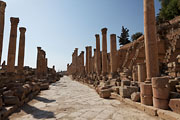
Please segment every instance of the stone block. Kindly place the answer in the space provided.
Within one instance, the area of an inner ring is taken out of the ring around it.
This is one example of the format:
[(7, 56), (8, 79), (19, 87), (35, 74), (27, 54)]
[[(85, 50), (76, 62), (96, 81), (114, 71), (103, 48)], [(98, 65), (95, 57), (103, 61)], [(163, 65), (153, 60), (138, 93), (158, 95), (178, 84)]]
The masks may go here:
[(3, 96), (13, 96), (14, 94), (15, 93), (11, 90), (7, 90), (9, 91), (4, 91), (3, 94)]
[(180, 115), (174, 112), (169, 111), (165, 110), (158, 109), (157, 111), (158, 117), (164, 120), (180, 120)]
[(18, 97), (16, 96), (3, 96), (3, 100), (6, 106), (7, 105), (16, 105), (20, 103), (18, 102), (20, 102)]
[(148, 96), (152, 96), (153, 92), (152, 94), (152, 85), (151, 84), (141, 83), (140, 86), (141, 95), (145, 96), (143, 95)]
[(130, 80), (121, 80), (121, 85), (122, 87), (126, 86), (130, 86), (131, 82)]
[(141, 94), (140, 96), (141, 98), (141, 103), (145, 105), (152, 106), (153, 104), (152, 96), (145, 96)]
[(111, 94), (111, 90), (109, 89), (103, 89), (105, 90), (100, 90), (100, 93), (99, 94), (101, 98), (110, 98)]
[(42, 83), (40, 86), (40, 90), (48, 90), (49, 88), (49, 83)]
[(136, 102), (140, 102), (140, 92), (135, 92), (131, 94), (131, 100)]
[(169, 78), (167, 77), (153, 77), (152, 80), (152, 87), (161, 88), (163, 88), (169, 86)]
[(135, 92), (138, 92), (139, 90), (139, 88), (134, 86), (123, 86), (125, 87), (120, 87), (120, 95), (124, 98), (131, 98), (131, 94)]
[(180, 114), (180, 99), (170, 99), (169, 106), (173, 111)]
[(158, 99), (153, 97), (153, 106), (157, 108), (166, 110), (169, 109), (168, 102), (169, 104), (169, 100), (167, 99), (168, 100), (164, 99)]
[(144, 111), (150, 115), (155, 116), (157, 116), (157, 111), (158, 109), (151, 106), (144, 106)]
[(152, 88), (153, 90), (153, 97), (160, 99), (169, 99), (169, 92), (170, 94), (169, 88), (163, 87), (165, 88), (158, 87), (160, 88)]
[(26, 94), (25, 93), (25, 89), (22, 87), (18, 87), (14, 88), (14, 94), (16, 97), (17, 95), (20, 100), (24, 99)]

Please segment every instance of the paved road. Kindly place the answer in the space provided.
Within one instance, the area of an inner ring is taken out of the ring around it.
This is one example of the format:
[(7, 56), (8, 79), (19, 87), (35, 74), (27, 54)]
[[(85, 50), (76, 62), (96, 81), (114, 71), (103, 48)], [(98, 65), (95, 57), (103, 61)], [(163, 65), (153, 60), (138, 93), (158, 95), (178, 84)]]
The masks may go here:
[(50, 90), (42, 91), (40, 95), (39, 95), (33, 100), (26, 105), (25, 105), (20, 109), (18, 113), (15, 113), (8, 119), (13, 120), (36, 120), (40, 119), (45, 120), (45, 119), (52, 120), (158, 120), (158, 118), (152, 117), (143, 112), (140, 111), (122, 103), (116, 100), (108, 100), (100, 98), (96, 92), (92, 89), (82, 84), (75, 81), (72, 81), (69, 77), (65, 76), (58, 82), (50, 86)]

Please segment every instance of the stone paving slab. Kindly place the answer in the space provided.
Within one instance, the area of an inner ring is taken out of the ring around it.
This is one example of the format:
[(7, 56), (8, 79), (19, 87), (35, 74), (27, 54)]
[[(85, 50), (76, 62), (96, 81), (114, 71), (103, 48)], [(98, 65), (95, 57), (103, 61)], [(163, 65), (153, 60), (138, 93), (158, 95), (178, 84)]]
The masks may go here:
[(143, 112), (118, 101), (119, 100), (108, 99), (108, 100), (100, 98), (99, 96), (94, 89), (92, 89), (87, 86), (75, 81), (72, 81), (70, 77), (64, 76), (66, 77), (61, 78), (61, 80), (51, 85), (49, 90), (43, 91), (34, 99), (30, 102), (22, 107), (15, 113), (8, 118), (11, 120), (160, 120), (160, 119), (156, 117), (150, 116)]

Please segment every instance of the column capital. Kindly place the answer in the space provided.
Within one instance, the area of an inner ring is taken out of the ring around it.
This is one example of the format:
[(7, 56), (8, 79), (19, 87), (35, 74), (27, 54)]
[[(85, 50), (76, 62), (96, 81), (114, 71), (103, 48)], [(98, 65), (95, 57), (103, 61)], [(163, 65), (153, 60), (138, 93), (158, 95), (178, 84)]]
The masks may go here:
[(17, 26), (19, 22), (19, 18), (11, 17), (10, 19), (12, 27), (14, 25), (16, 25)]
[(25, 33), (26, 32), (26, 28), (24, 27), (20, 27), (19, 30), (20, 32)]
[(107, 32), (107, 28), (102, 28), (101, 30), (102, 34), (106, 34)]
[(84, 54), (84, 51), (81, 51), (82, 54)]
[(41, 47), (37, 47), (38, 51), (42, 50), (41, 49)]
[(99, 34), (95, 34), (96, 39), (98, 39), (100, 35)]
[(113, 37), (116, 37), (116, 34), (112, 34), (109, 36)]
[(2, 1), (0, 1), (0, 12), (3, 13), (5, 12), (6, 4), (6, 2)]

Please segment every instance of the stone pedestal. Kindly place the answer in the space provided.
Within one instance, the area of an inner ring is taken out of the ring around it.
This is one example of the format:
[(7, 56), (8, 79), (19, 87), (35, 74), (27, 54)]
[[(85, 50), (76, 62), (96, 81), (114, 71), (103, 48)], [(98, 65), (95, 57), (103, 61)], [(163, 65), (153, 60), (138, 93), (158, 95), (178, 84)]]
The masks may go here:
[(4, 25), (5, 13), (6, 3), (2, 1), (0, 1), (0, 66), (1, 64), (2, 51), (3, 45), (3, 41), (4, 29)]
[(147, 80), (149, 80), (150, 81), (152, 77), (156, 77), (159, 76), (159, 71), (158, 56), (158, 52), (156, 34), (156, 26), (155, 13), (154, 4), (154, 0), (144, 0), (144, 26), (145, 42), (145, 46), (146, 62), (147, 76)]
[(110, 37), (111, 41), (110, 42), (110, 62), (111, 70), (110, 70), (113, 77), (117, 72), (117, 65), (116, 62), (117, 64), (116, 60), (117, 58), (116, 55), (117, 51), (116, 42), (116, 35), (115, 34), (111, 34)]
[(19, 22), (19, 18), (10, 17), (12, 18), (10, 18), (11, 24), (10, 38), (9, 43), (8, 55), (7, 68), (7, 72), (13, 73), (14, 71), (15, 73), (15, 62), (16, 50), (16, 46), (17, 32), (17, 27)]
[(104, 28), (100, 31), (102, 31), (102, 75), (106, 75), (107, 73), (107, 28)]
[(95, 60), (96, 64), (96, 72), (99, 76), (101, 73), (101, 63), (100, 59), (101, 61), (100, 52), (100, 38), (98, 34), (95, 35), (96, 39), (96, 56)]
[(24, 60), (25, 46), (25, 36), (26, 28), (22, 27), (20, 29), (19, 27), (20, 33), (19, 47), (18, 60), (18, 71), (20, 72), (21, 71), (22, 72), (24, 65)]

